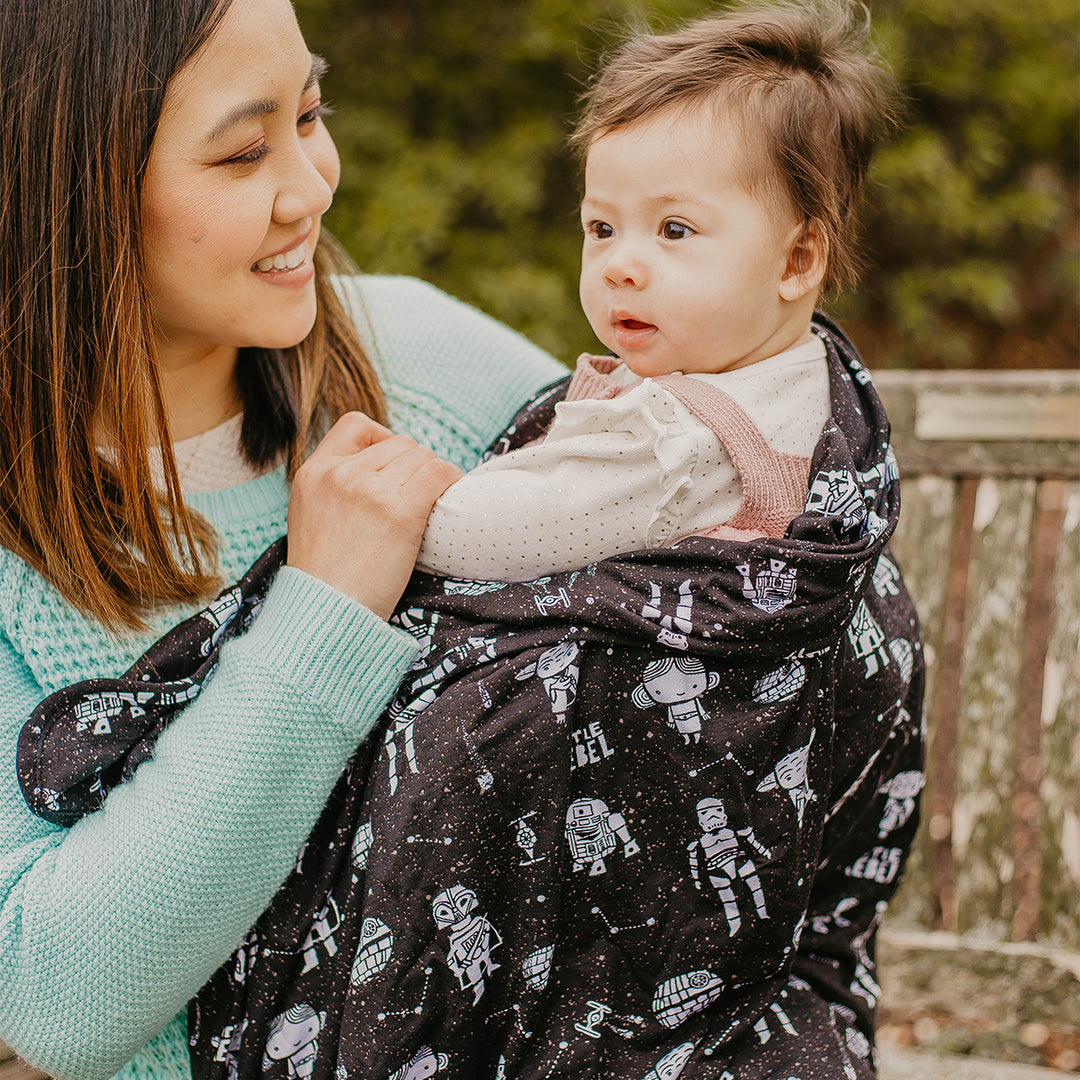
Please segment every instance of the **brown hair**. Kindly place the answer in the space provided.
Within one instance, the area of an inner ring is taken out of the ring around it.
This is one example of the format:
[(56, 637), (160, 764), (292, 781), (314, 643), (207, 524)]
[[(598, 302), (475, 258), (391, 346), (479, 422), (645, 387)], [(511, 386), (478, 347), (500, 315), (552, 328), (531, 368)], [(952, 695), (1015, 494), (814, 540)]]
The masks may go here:
[[(0, 542), (40, 572), (71, 604), (114, 630), (142, 627), (146, 613), (159, 606), (205, 598), (217, 586), (214, 531), (182, 499), (158, 368), (139, 234), (141, 185), (169, 80), (208, 39), (232, 0), (80, 0), (79, 4), (22, 0), (0, 4), (0, 396)], [(241, 350), (237, 377), (244, 409), (242, 447), (255, 465), (267, 465), (285, 455), (292, 475), (319, 424), (353, 407), (382, 419), (386, 411), (376, 376), (327, 276), (344, 263), (327, 238), (316, 253), (318, 318), (309, 338), (291, 350)], [(94, 421), (124, 435), (109, 462), (97, 454)], [(149, 450), (161, 446), (165, 490), (154, 490)]]
[(828, 256), (824, 290), (839, 290), (857, 281), (856, 216), (871, 155), (878, 138), (894, 122), (892, 79), (869, 41), (869, 13), (860, 5), (839, 0), (801, 3), (746, 4), (720, 15), (700, 18), (668, 34), (633, 33), (606, 61), (582, 97), (583, 111), (571, 137), (571, 146), (583, 158), (594, 139), (663, 109), (712, 107), (736, 124), (746, 148), (762, 148), (746, 165), (748, 188), (786, 199), (805, 227), (814, 229)]

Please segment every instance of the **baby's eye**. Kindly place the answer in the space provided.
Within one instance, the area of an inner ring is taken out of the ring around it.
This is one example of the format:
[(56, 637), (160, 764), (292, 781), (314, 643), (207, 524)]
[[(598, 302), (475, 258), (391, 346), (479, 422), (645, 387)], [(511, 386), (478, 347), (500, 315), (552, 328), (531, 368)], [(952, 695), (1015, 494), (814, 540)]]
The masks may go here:
[(678, 240), (686, 238), (694, 234), (694, 230), (689, 226), (682, 222), (674, 220), (670, 220), (663, 223), (660, 230), (661, 235), (664, 239), (671, 240)]
[(596, 240), (604, 240), (613, 236), (614, 232), (613, 228), (607, 223), (602, 221), (593, 221), (587, 223), (585, 227), (586, 234)]

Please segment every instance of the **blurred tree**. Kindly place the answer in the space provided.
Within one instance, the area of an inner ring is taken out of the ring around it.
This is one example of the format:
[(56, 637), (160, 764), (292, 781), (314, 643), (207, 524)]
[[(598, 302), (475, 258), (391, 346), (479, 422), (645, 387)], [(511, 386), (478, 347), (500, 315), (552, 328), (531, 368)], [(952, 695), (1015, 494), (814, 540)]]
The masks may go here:
[(875, 0), (875, 21), (909, 103), (904, 127), (878, 155), (865, 215), (867, 242), (875, 265), (860, 290), (839, 307), (853, 315), (859, 332), (872, 333), (886, 356), (920, 366), (1067, 367), (1077, 364), (1077, 286), (1078, 46), (1075, 0), (1031, 0), (1020, 6), (1008, 0)]
[[(582, 84), (627, 23), (647, 20), (656, 27), (719, 7), (696, 0), (382, 0), (296, 0), (308, 43), (332, 63), (323, 90), (338, 114), (329, 121), (343, 158), (343, 181), (328, 222), (365, 270), (420, 275), (510, 323), (566, 361), (596, 344), (577, 303), (577, 175), (563, 146)], [(1069, 366), (1076, 358), (1077, 49), (1073, 0), (1032, 0), (1021, 8), (1002, 0), (871, 0), (879, 35), (908, 97), (907, 125), (880, 153), (865, 215), (872, 267), (860, 291), (833, 304), (877, 363), (990, 366)]]

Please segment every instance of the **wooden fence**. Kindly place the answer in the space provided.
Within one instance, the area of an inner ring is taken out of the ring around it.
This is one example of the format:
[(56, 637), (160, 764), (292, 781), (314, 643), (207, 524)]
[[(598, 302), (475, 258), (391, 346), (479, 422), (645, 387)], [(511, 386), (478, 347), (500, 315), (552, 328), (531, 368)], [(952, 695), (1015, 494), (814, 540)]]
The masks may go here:
[(1040, 1022), (1080, 1032), (1080, 372), (947, 373), (881, 371), (874, 379), (890, 415), (902, 482), (902, 514), (894, 546), (923, 621), (928, 665), (928, 753), (922, 824), (904, 884), (886, 919), (879, 950), (886, 1005), (1004, 1024)]

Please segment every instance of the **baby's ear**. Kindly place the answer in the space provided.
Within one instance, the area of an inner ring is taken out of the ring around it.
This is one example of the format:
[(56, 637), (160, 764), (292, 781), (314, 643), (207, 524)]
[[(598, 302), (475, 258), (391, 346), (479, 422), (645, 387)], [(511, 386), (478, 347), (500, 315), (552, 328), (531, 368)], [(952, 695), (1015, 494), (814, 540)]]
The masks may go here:
[(790, 302), (798, 301), (811, 292), (815, 299), (821, 290), (827, 267), (828, 255), (827, 242), (814, 222), (807, 222), (798, 227), (794, 234), (788, 249), (785, 269), (779, 288), (781, 298)]

